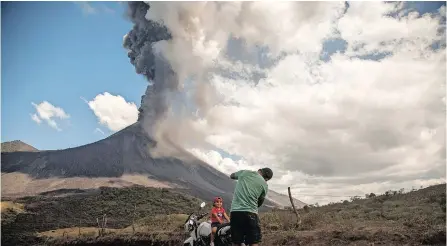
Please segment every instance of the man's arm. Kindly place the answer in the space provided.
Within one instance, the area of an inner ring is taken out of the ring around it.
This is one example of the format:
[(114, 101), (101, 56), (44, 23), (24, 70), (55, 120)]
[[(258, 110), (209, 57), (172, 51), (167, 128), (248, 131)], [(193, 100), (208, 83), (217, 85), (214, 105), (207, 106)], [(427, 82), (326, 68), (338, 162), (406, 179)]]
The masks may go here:
[(240, 170), (240, 171), (233, 173), (230, 175), (230, 178), (236, 180), (238, 179), (240, 175), (244, 170)]
[(265, 197), (265, 192), (264, 190), (258, 199), (258, 208), (264, 203)]
[(259, 197), (258, 200), (258, 208), (261, 207), (265, 199), (265, 197)]

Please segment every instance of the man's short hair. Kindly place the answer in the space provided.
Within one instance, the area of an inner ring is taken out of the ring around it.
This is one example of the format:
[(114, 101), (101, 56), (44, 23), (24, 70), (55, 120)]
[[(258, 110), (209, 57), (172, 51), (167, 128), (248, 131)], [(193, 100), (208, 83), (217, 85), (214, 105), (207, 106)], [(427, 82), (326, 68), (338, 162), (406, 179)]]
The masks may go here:
[(270, 168), (267, 167), (259, 169), (260, 172), (264, 179), (269, 180), (273, 177), (273, 172)]

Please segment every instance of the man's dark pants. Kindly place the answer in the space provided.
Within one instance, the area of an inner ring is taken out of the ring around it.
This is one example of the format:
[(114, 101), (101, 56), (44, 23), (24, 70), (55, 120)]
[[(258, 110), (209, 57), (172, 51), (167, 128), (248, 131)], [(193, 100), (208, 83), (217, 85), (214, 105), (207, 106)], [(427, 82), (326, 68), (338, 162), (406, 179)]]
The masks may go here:
[(230, 221), (232, 242), (235, 244), (239, 244), (244, 243), (249, 245), (254, 244), (260, 243), (262, 238), (258, 215), (254, 213), (242, 211), (235, 211), (231, 212)]

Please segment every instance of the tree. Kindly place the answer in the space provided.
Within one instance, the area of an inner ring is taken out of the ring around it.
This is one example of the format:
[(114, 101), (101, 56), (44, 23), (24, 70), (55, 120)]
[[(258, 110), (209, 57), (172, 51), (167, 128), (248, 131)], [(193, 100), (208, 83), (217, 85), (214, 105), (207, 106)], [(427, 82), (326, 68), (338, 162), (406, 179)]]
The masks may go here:
[(360, 200), (360, 197), (358, 196), (354, 196), (349, 198), (351, 199), (349, 200), (353, 201)]
[(441, 194), (441, 198), (439, 202), (439, 203), (443, 212), (446, 213), (446, 194), (444, 193)]
[(366, 199), (375, 197), (377, 196), (373, 193), (369, 193), (371, 194), (365, 194), (365, 198), (368, 198)]
[(309, 208), (310, 209), (308, 205), (305, 205), (303, 208), (306, 213), (309, 212)]

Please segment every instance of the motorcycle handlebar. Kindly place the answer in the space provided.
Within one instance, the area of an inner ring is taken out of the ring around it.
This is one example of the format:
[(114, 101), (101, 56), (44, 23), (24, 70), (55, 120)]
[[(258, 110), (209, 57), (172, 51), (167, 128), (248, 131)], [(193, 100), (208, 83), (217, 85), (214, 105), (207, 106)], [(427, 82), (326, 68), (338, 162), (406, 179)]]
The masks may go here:
[(208, 214), (209, 213), (204, 213), (200, 215), (199, 215), (197, 219), (198, 220), (202, 219), (202, 218)]

